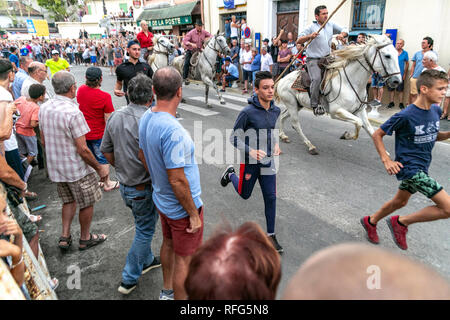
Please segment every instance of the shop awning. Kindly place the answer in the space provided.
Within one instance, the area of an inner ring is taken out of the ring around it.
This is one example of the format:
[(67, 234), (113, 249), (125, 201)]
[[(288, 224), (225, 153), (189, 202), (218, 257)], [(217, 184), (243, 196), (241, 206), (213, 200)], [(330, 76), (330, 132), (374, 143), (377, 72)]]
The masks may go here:
[(191, 14), (193, 10), (197, 4), (197, 1), (193, 1), (188, 3), (176, 5), (164, 8), (154, 9), (145, 9), (140, 15), (137, 20), (139, 22), (142, 20), (146, 20), (151, 28), (163, 26), (189, 24), (193, 23), (192, 19)]

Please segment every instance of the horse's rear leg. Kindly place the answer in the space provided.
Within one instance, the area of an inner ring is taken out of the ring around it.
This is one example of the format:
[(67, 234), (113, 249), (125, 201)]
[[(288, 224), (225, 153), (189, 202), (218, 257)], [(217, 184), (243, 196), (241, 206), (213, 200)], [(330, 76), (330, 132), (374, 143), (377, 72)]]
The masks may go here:
[(208, 103), (209, 87), (209, 85), (205, 85), (205, 103), (208, 108), (212, 108), (211, 104)]
[(290, 141), (288, 137), (285, 133), (284, 131), (285, 125), (285, 121), (289, 118), (289, 114), (288, 110), (285, 105), (284, 108), (285, 109), (282, 109), (279, 122), (280, 123), (279, 128), (279, 136), (282, 141), (286, 143), (290, 143)]
[(305, 144), (308, 148), (309, 149), (308, 152), (312, 155), (318, 155), (318, 153), (317, 149), (309, 140), (304, 134), (301, 128), (300, 123), (298, 117), (298, 112), (296, 112), (296, 115), (292, 115), (291, 113), (291, 122), (292, 126), (297, 133), (298, 133)]

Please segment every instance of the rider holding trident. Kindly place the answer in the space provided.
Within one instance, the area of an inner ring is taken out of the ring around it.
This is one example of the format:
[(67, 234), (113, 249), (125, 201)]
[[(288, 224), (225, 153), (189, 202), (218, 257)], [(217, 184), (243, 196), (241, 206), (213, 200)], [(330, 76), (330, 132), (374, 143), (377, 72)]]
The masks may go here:
[[(304, 43), (311, 40), (311, 44), (307, 47), (306, 52), (307, 59), (306, 63), (311, 81), (310, 94), (311, 92), (311, 106), (315, 116), (325, 114), (325, 109), (319, 105), (320, 86), (322, 79), (321, 70), (319, 66), (319, 60), (331, 54), (331, 43), (333, 34), (338, 34), (336, 39), (341, 41), (348, 36), (348, 30), (332, 22), (325, 23), (328, 19), (328, 11), (325, 5), (316, 7), (315, 14), (316, 21), (300, 33), (297, 43)], [(321, 27), (322, 31), (318, 32)]]
[(195, 28), (188, 32), (184, 38), (183, 43), (186, 47), (186, 51), (184, 65), (183, 74), (183, 78), (185, 81), (185, 85), (189, 85), (190, 83), (188, 79), (189, 70), (190, 62), (193, 53), (198, 51), (202, 51), (203, 43), (209, 40), (212, 36), (211, 34), (202, 28), (203, 24), (199, 19), (195, 23)]

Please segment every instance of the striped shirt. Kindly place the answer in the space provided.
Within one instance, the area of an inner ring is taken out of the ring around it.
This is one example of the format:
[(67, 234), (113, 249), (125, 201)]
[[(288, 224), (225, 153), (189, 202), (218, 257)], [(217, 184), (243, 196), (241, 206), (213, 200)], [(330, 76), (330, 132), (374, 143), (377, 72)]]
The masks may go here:
[(79, 180), (89, 174), (96, 171), (86, 164), (77, 151), (74, 140), (84, 135), (90, 131), (89, 127), (84, 117), (77, 104), (73, 100), (63, 96), (57, 95), (55, 97), (42, 105), (39, 112), (39, 125), (44, 137), (49, 178), (54, 182), (74, 182)]

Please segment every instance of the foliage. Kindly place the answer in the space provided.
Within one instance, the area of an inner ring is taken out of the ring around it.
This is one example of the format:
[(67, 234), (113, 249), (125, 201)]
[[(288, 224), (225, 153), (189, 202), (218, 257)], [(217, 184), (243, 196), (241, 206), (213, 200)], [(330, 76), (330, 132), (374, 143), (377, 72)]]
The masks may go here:
[(73, 16), (77, 14), (80, 7), (78, 0), (68, 0), (64, 1), (60, 0), (38, 0), (38, 5), (48, 10), (53, 18), (57, 21), (69, 21), (74, 19)]

